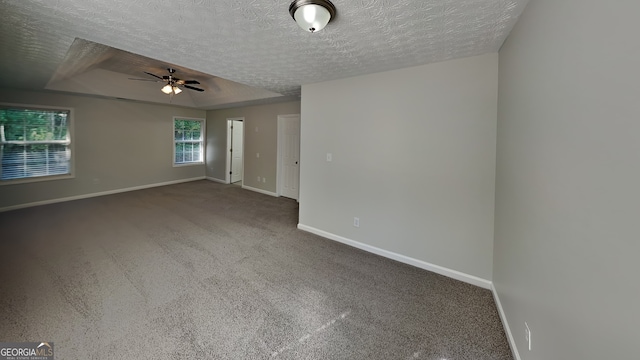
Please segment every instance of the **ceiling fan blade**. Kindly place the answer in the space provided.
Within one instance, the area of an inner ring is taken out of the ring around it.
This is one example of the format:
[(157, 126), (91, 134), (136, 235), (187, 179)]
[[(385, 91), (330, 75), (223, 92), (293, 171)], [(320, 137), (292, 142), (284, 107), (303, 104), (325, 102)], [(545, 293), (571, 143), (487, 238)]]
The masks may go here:
[(175, 82), (180, 85), (191, 84), (201, 84), (198, 81), (194, 80), (187, 80), (175, 79)]
[(164, 80), (163, 77), (158, 76), (154, 74), (148, 72), (144, 72), (147, 74), (162, 80)]
[(193, 90), (200, 91), (198, 92), (202, 92), (205, 90), (203, 89), (197, 88), (192, 86), (186, 85), (182, 85), (186, 88)]

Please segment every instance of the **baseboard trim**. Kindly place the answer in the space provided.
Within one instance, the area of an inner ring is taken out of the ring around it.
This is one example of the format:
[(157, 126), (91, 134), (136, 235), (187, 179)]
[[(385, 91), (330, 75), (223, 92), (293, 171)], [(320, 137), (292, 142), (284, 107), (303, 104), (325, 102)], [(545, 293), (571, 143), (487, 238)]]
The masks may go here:
[(207, 177), (204, 179), (211, 181), (223, 184), (230, 184), (228, 183), (224, 180), (219, 179), (211, 177)]
[(496, 289), (493, 283), (491, 285), (491, 289), (497, 309), (498, 309), (499, 316), (503, 325), (504, 330), (506, 334), (508, 342), (510, 346), (514, 360), (522, 360), (517, 349), (516, 343), (507, 320), (506, 316)]
[(204, 180), (205, 176), (192, 178), (176, 180), (164, 182), (125, 188), (106, 191), (86, 194), (79, 195), (68, 197), (46, 200), (22, 204), (0, 208), (0, 212), (4, 212), (24, 208), (45, 205), (62, 202), (77, 200), (108, 195), (151, 188), (176, 184), (200, 180)]
[(458, 271), (399, 254), (356, 241), (340, 236), (309, 226), (302, 224), (297, 224), (298, 229), (318, 235), (350, 246), (394, 260), (420, 268), (461, 281), (490, 290), (492, 284), (491, 281)]
[(242, 188), (245, 189), (260, 193), (268, 195), (275, 197), (279, 197), (279, 195), (277, 193), (271, 192), (264, 190), (248, 186), (244, 185), (242, 185)]

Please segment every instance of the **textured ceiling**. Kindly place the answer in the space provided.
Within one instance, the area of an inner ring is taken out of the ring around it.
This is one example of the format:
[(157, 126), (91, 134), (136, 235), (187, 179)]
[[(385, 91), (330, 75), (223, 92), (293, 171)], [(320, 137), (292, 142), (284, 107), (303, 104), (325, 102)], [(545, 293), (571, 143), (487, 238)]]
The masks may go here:
[[(201, 94), (190, 91), (182, 105), (201, 108), (214, 108), (295, 98), (300, 95), (300, 85), (412, 66), (498, 51), (528, 0), (333, 0), (339, 14), (324, 30), (313, 34), (301, 30), (288, 13), (289, 0), (0, 0), (3, 20), (0, 24), (0, 87), (40, 90), (49, 89), (167, 103), (166, 96), (144, 96), (145, 91), (159, 92), (154, 82), (132, 82), (128, 77), (144, 77), (144, 71), (159, 73), (168, 66), (176, 67), (180, 78), (200, 79), (206, 91)], [(118, 88), (114, 82), (121, 78), (125, 85)]]

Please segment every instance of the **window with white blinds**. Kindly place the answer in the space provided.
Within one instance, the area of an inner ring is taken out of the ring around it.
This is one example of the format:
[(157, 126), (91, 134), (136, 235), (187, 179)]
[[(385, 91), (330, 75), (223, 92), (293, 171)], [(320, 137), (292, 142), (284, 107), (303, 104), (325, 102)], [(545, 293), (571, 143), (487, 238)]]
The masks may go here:
[(174, 118), (174, 165), (204, 164), (204, 119), (198, 119)]
[(0, 175), (0, 181), (14, 181), (22, 179), (37, 179), (44, 180), (51, 176), (71, 175), (71, 109), (43, 109), (35, 107), (29, 107), (0, 105), (0, 156), (1, 160)]

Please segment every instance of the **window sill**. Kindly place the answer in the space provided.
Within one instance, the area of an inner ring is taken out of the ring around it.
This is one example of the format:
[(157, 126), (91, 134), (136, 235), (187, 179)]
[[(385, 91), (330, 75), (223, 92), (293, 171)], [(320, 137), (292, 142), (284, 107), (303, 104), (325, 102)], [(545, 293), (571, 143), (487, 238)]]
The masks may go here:
[(177, 163), (179, 164), (174, 163), (173, 166), (174, 167), (181, 167), (190, 166), (205, 165), (205, 163), (203, 162), (191, 162), (189, 163)]
[(64, 175), (47, 176), (28, 178), (24, 178), (9, 180), (0, 180), (0, 186), (13, 185), (24, 184), (38, 182), (51, 181), (76, 178), (73, 174), (68, 174)]

